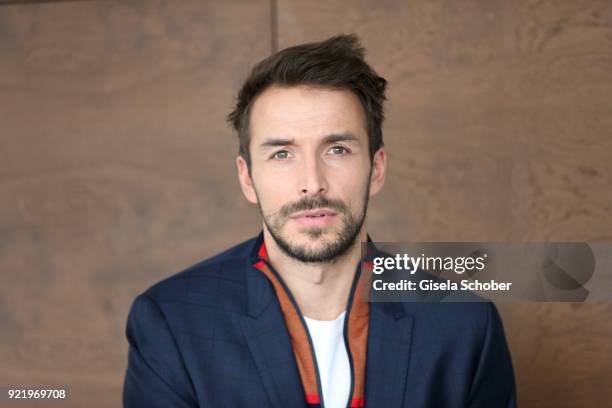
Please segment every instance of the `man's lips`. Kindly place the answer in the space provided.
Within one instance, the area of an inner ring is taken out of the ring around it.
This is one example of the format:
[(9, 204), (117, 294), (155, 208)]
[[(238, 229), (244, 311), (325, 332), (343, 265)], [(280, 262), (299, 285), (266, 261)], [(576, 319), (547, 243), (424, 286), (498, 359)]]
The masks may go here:
[(300, 224), (304, 226), (311, 227), (321, 227), (329, 225), (333, 221), (337, 215), (337, 213), (331, 210), (325, 209), (315, 209), (317, 210), (302, 211), (292, 215), (291, 218)]
[(332, 216), (336, 215), (336, 212), (326, 209), (318, 209), (314, 210), (302, 211), (292, 215), (291, 218), (312, 217)]

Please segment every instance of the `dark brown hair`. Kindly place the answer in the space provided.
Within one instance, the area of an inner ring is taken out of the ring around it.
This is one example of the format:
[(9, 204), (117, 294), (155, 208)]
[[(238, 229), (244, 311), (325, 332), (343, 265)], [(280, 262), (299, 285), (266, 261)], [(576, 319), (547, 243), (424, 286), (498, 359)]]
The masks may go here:
[(239, 153), (250, 167), (249, 143), (250, 139), (249, 130), (250, 112), (254, 99), (271, 85), (289, 86), (309, 85), (351, 90), (358, 96), (364, 109), (369, 141), (369, 152), (371, 161), (375, 152), (383, 145), (382, 124), (384, 117), (383, 105), (387, 81), (378, 75), (364, 60), (364, 50), (355, 35), (338, 35), (321, 42), (302, 44), (284, 49), (259, 62), (252, 70), (239, 92), (235, 108), (228, 116), (228, 121), (238, 132), (240, 145)]

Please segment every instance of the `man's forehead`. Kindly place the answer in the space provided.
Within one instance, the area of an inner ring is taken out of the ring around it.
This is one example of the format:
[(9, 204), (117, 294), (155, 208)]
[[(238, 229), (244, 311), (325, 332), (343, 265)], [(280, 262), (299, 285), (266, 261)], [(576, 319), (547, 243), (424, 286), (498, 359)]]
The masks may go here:
[(298, 138), (318, 136), (322, 138), (330, 134), (340, 134), (351, 133), (358, 137), (365, 131), (365, 115), (358, 97), (350, 90), (316, 87), (303, 85), (288, 87), (275, 86), (267, 89), (256, 98), (251, 111), (250, 128), (252, 139), (262, 139), (267, 137), (284, 138)]

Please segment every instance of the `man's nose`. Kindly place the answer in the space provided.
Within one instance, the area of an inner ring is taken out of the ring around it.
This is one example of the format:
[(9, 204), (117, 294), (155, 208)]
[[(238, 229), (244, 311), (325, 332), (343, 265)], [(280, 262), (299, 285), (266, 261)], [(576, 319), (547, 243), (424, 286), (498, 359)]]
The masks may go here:
[(318, 157), (309, 157), (304, 160), (302, 167), (300, 170), (300, 175), (299, 188), (301, 195), (312, 195), (323, 194), (327, 192), (328, 188), (325, 172), (324, 164)]

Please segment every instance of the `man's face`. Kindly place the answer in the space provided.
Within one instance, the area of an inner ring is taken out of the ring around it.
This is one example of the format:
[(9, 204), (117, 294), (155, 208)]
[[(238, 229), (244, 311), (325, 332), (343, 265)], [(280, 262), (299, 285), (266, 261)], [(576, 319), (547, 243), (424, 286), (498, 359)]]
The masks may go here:
[(351, 248), (364, 222), (369, 196), (378, 192), (384, 179), (385, 156), (382, 148), (376, 155), (374, 168), (370, 163), (365, 115), (358, 97), (350, 91), (303, 86), (287, 87), (272, 86), (258, 96), (251, 109), (250, 122), (250, 143), (251, 169), (250, 176), (243, 159), (238, 157), (238, 166), (241, 185), (248, 200), (258, 204), (266, 227), (278, 246), (288, 255), (302, 262), (331, 262)]

